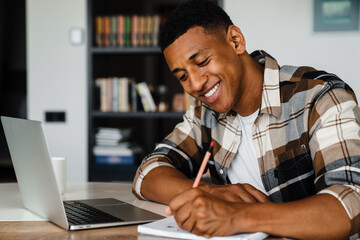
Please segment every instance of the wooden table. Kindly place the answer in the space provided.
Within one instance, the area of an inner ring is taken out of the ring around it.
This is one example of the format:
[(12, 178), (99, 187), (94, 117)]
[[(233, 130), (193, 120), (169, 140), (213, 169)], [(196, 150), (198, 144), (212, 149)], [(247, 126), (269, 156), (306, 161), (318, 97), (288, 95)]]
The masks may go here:
[[(25, 209), (24, 209), (17, 183), (2, 183), (0, 186), (0, 239), (51, 239), (55, 240), (60, 239), (69, 239), (73, 240), (82, 239), (138, 239), (137, 226), (126, 226), (109, 228), (95, 229), (76, 231), (68, 231), (40, 217)], [(62, 200), (97, 198), (113, 197), (142, 208), (146, 209), (164, 216), (164, 205), (146, 201), (142, 201), (135, 198), (131, 191), (131, 183), (102, 183), (88, 182), (86, 183), (69, 183)]]
[[(39, 239), (44, 240), (48, 239), (57, 240), (77, 240), (90, 239), (102, 240), (100, 239), (113, 240), (117, 239), (126, 240), (138, 240), (165, 239), (165, 238), (146, 236), (142, 235), (137, 232), (137, 226), (126, 226), (76, 231), (68, 231), (40, 217), (25, 209), (24, 209), (17, 183), (2, 183), (0, 186), (0, 240), (6, 239), (15, 240), (26, 240)], [(146, 201), (142, 201), (135, 198), (131, 191), (131, 183), (101, 183), (89, 182), (87, 183), (69, 183), (62, 200), (97, 198), (113, 197), (134, 205), (151, 211), (164, 216), (164, 205)]]

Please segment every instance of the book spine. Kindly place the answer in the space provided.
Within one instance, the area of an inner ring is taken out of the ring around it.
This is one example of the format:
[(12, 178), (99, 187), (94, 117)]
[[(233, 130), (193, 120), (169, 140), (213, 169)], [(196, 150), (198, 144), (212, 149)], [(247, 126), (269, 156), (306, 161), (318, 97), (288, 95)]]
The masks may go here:
[(102, 39), (103, 41), (103, 31), (104, 33), (103, 24), (103, 18), (101, 16), (97, 16), (95, 19), (95, 23), (96, 27), (95, 29), (96, 43), (97, 46), (102, 46), (103, 44)]
[(119, 165), (131, 165), (135, 163), (134, 156), (121, 156), (103, 155), (95, 155), (95, 159), (96, 163), (100, 164)]
[(130, 16), (126, 16), (125, 19), (125, 46), (130, 46), (131, 44), (130, 37), (131, 39), (131, 18)]
[(122, 77), (124, 78), (120, 78), (120, 84), (119, 90), (120, 94), (119, 99), (120, 99), (119, 104), (119, 110), (122, 111), (127, 111), (129, 110), (128, 105), (128, 78), (126, 77)]
[(151, 25), (152, 20), (151, 16), (146, 16), (145, 19), (145, 44), (146, 46), (150, 46), (151, 42), (150, 43), (151, 37), (151, 27), (152, 23)]
[(107, 87), (106, 90), (107, 88), (106, 99), (106, 112), (108, 112), (112, 111), (113, 95), (113, 83), (112, 78), (107, 78), (106, 83)]
[(160, 16), (158, 15), (154, 15), (153, 18), (153, 23), (152, 40), (152, 45), (154, 46), (158, 46), (159, 44), (159, 32), (160, 20)]
[(117, 44), (120, 46), (124, 46), (125, 44), (124, 36), (125, 30), (125, 20), (123, 15), (118, 15), (117, 18)]
[(140, 46), (144, 46), (145, 26), (145, 21), (144, 16), (140, 16), (139, 19), (139, 44)]
[(149, 111), (153, 112), (156, 111), (156, 106), (154, 100), (152, 96), (149, 88), (146, 82), (142, 82), (140, 83), (144, 96), (145, 96), (145, 100), (147, 104), (148, 108), (148, 112)]
[(111, 35), (110, 33), (111, 39), (110, 39), (111, 41), (111, 46), (115, 47), (117, 44), (117, 20), (116, 16), (112, 16), (110, 17), (111, 21)]
[(145, 112), (149, 112), (150, 111), (146, 98), (143, 88), (142, 83), (137, 83), (136, 86), (138, 92), (140, 97), (143, 108)]
[(131, 18), (131, 45), (134, 46), (138, 46), (138, 38), (139, 26), (138, 26), (139, 24), (138, 17), (137, 15), (133, 15)]
[(103, 45), (106, 46), (110, 46), (111, 42), (110, 44), (111, 27), (111, 23), (110, 18), (109, 16), (105, 16), (103, 17), (104, 23), (104, 28)]
[(114, 112), (118, 112), (119, 110), (118, 100), (119, 98), (119, 90), (118, 92), (119, 86), (119, 79), (115, 77), (112, 79), (113, 89), (112, 87), (113, 92), (112, 99), (112, 111)]

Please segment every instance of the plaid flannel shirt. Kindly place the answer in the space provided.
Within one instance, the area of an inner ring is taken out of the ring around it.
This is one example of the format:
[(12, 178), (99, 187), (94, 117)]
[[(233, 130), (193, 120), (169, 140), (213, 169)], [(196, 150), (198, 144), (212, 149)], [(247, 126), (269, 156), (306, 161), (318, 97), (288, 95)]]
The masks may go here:
[[(265, 66), (262, 99), (260, 111), (252, 129), (253, 133), (253, 139), (263, 184), (271, 201), (276, 202), (284, 202), (302, 199), (312, 195), (323, 193), (330, 194), (336, 197), (344, 207), (352, 223), (351, 235), (357, 237), (360, 230), (360, 112), (355, 95), (351, 88), (335, 75), (309, 67), (278, 66), (277, 61), (264, 51), (256, 51), (250, 55)], [(212, 181), (219, 184), (230, 184), (226, 173), (239, 147), (242, 130), (235, 112), (217, 113), (206, 104), (196, 101), (184, 116), (183, 120), (143, 161), (137, 172), (133, 184), (133, 192), (138, 197), (144, 199), (140, 192), (142, 181), (148, 172), (159, 166), (168, 166), (176, 168), (190, 178), (195, 177), (200, 166), (203, 156), (211, 141), (215, 142), (212, 156), (207, 167), (210, 172)]]

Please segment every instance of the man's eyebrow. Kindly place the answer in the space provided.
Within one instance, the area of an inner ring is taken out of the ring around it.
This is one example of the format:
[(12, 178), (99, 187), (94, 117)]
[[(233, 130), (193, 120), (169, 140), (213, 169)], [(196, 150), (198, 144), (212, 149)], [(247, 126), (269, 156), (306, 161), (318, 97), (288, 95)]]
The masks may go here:
[[(201, 53), (209, 49), (207, 48), (203, 49), (201, 49), (196, 52), (188, 58), (188, 60), (192, 60), (193, 59)], [(171, 71), (173, 74), (174, 74), (182, 70), (178, 68), (176, 68)]]
[(188, 60), (192, 60), (193, 59), (202, 52), (208, 50), (206, 47), (205, 49), (201, 49), (196, 52), (192, 55), (190, 56)]

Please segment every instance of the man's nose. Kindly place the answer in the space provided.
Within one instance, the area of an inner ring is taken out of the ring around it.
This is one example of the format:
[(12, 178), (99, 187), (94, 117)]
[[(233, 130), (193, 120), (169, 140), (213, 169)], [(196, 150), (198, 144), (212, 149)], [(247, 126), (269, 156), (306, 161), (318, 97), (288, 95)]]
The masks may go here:
[(199, 71), (194, 71), (190, 72), (190, 73), (188, 77), (190, 77), (189, 78), (192, 91), (202, 91), (205, 84), (207, 80), (207, 79), (206, 75)]

